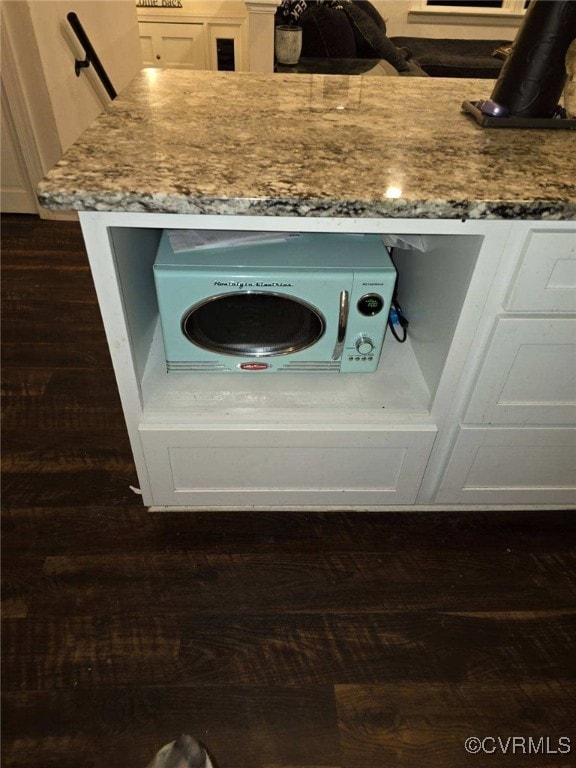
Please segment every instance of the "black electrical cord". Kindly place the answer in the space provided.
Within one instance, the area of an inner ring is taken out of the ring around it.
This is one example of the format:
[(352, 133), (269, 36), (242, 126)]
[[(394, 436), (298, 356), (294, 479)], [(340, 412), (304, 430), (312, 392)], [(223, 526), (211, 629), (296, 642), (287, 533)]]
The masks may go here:
[[(393, 257), (394, 248), (391, 248), (389, 253), (392, 263), (396, 270), (396, 279), (391, 302), (391, 310), (388, 317), (388, 325), (393, 336), (400, 343), (405, 343), (407, 336), (407, 329), (409, 325), (409, 322), (403, 313), (400, 305), (398, 301), (398, 272)], [(401, 335), (396, 331), (395, 324), (392, 319), (392, 313), (395, 312), (395, 317), (402, 329), (402, 333)]]
[(407, 338), (407, 330), (409, 323), (403, 314), (399, 304), (393, 300), (392, 305), (398, 319), (398, 323), (401, 327), (403, 331), (401, 336), (396, 332), (395, 324), (389, 316), (388, 324), (392, 334), (399, 343), (404, 343)]

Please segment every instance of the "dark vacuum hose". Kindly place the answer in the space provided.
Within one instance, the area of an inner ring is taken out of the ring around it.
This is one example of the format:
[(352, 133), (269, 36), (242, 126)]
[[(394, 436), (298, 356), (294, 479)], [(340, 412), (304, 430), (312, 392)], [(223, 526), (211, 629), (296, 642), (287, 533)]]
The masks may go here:
[(503, 65), (491, 97), (494, 102), (508, 108), (510, 116), (526, 118), (549, 118), (553, 116), (566, 81), (566, 53), (570, 44), (576, 37), (576, 2), (572, 0), (532, 0), (526, 13), (525, 18), (514, 42), (511, 53)]

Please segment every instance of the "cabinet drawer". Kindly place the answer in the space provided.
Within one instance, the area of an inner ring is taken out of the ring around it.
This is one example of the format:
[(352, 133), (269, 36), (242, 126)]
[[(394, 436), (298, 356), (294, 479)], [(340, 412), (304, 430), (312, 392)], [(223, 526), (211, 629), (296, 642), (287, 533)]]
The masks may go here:
[(219, 506), (276, 505), (377, 505), (414, 503), (437, 431), (433, 427), (410, 430), (336, 429), (309, 430), (247, 429), (164, 429), (141, 427), (140, 433), (153, 492), (153, 505)]
[(558, 232), (539, 230), (530, 233), (520, 261), (519, 270), (507, 303), (507, 309), (512, 311), (576, 312), (576, 231)]
[(499, 319), (464, 419), (465, 423), (553, 425), (566, 425), (576, 423), (576, 319), (546, 318), (520, 318), (504, 317)]
[(471, 504), (555, 504), (570, 505), (576, 503), (576, 429), (517, 429), (495, 428), (463, 428), (459, 434), (436, 500), (440, 503)]

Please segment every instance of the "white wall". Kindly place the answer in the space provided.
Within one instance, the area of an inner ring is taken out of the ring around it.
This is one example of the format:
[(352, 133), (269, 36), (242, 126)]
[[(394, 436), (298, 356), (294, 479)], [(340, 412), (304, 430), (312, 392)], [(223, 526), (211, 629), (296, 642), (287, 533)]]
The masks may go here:
[(3, 81), (1, 87), (1, 112), (0, 133), (1, 137), (0, 148), (0, 163), (1, 173), (0, 196), (0, 211), (5, 212), (36, 213), (37, 207), (33, 192), (30, 185), (22, 151), (6, 96)]
[(387, 31), (389, 36), (404, 36), (438, 38), (513, 40), (520, 24), (522, 19), (503, 18), (494, 22), (493, 17), (489, 19), (453, 13), (440, 15), (431, 13), (424, 16), (409, 15), (410, 10), (417, 4), (412, 0), (370, 0), (387, 22)]
[[(37, 209), (33, 190), (46, 171), (60, 158), (62, 150), (31, 19), (29, 4), (23, 0), (6, 0), (0, 5), (1, 21), (1, 65), (3, 123), (2, 130), (2, 185), (1, 211), (30, 212)], [(20, 170), (24, 178), (17, 179), (16, 169)]]
[[(84, 55), (66, 19), (68, 11), (76, 12), (116, 90), (120, 92), (142, 67), (135, 0), (76, 0), (72, 3), (61, 0), (3, 0), (1, 4), (2, 62), (3, 123), (12, 125), (14, 141), (5, 143), (2, 160), (6, 174), (6, 187), (11, 188), (14, 168), (26, 172), (26, 183), (20, 187), (34, 190), (41, 177), (59, 160), (63, 153), (93, 121), (110, 101), (92, 67), (85, 70), (77, 78), (74, 71), (74, 58), (84, 59)], [(3, 194), (3, 203), (9, 199)]]
[(74, 71), (74, 58), (85, 58), (66, 18), (69, 11), (76, 12), (106, 71), (116, 90), (120, 92), (142, 67), (135, 0), (29, 0), (30, 14), (60, 140), (63, 150), (67, 149), (74, 141), (93, 121), (110, 100), (102, 87), (93, 67), (85, 69), (78, 78)]

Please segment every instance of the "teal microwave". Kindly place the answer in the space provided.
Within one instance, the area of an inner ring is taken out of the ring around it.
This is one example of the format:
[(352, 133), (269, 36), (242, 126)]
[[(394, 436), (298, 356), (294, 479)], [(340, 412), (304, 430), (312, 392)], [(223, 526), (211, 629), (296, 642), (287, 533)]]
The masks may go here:
[(396, 277), (396, 272), (381, 237), (377, 235), (307, 233), (266, 238), (250, 242), (203, 247), (187, 246), (185, 232), (163, 231), (154, 265), (154, 275), (167, 368), (168, 372), (224, 372), (245, 374), (298, 373), (370, 373), (377, 369), (382, 350)]

